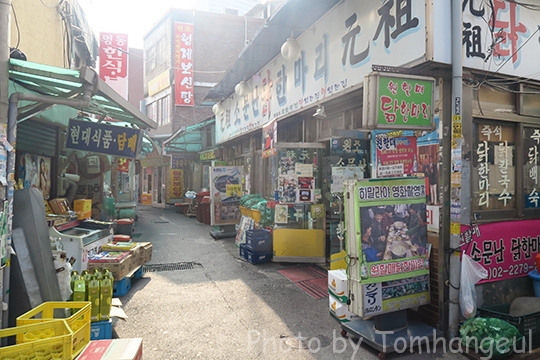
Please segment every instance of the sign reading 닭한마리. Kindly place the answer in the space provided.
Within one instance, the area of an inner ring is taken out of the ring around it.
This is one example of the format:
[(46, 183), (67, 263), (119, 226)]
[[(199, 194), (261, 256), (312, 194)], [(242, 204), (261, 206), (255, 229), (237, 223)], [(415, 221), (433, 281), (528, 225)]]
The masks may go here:
[(399, 129), (403, 130), (428, 129), (433, 127), (434, 78), (397, 74), (383, 74), (375, 72), (365, 76), (365, 88), (369, 90), (364, 92), (364, 117), (368, 122), (368, 127), (374, 129)]

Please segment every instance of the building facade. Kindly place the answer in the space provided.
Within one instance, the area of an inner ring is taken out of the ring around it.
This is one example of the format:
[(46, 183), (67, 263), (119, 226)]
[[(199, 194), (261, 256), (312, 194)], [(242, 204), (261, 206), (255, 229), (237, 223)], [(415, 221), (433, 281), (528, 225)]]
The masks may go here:
[[(172, 136), (181, 134), (184, 129), (212, 118), (211, 106), (214, 104), (203, 100), (210, 88), (216, 84), (263, 23), (263, 19), (190, 10), (172, 9), (162, 18), (146, 36), (144, 40), (145, 65), (144, 69), (145, 97), (146, 114), (158, 123), (158, 128), (149, 134), (158, 144)], [(154, 160), (164, 155), (163, 148), (145, 159), (143, 163), (147, 168), (144, 172), (141, 189), (143, 193), (152, 194), (153, 204), (164, 204), (182, 198), (185, 191), (194, 189), (184, 189), (184, 185), (174, 187), (178, 190), (171, 194), (169, 171), (172, 165), (170, 156), (175, 156), (174, 164), (185, 164), (176, 170), (182, 170), (182, 184), (200, 184), (201, 180), (192, 182), (193, 172), (202, 178), (202, 173), (194, 168), (194, 159), (199, 159), (198, 151), (213, 147), (213, 138), (205, 135), (207, 130), (203, 125), (204, 131), (199, 129), (197, 146), (188, 149), (171, 148), (167, 153), (169, 161)]]
[[(451, 22), (452, 4), (417, 0), (371, 4), (350, 1), (317, 2), (297, 0), (287, 2), (266, 26), (276, 36), (271, 40), (259, 34), (250, 46), (255, 50), (264, 46), (274, 52), (256, 65), (245, 66), (250, 50), (244, 51), (231, 69), (206, 97), (221, 103), (216, 109), (216, 144), (223, 149), (224, 160), (231, 165), (243, 164), (249, 191), (281, 201), (290, 183), (282, 179), (283, 160), (302, 157), (302, 162), (315, 170), (315, 192), (326, 205), (328, 223), (338, 213), (340, 193), (331, 186), (343, 177), (345, 167), (350, 177), (373, 178), (427, 174), (429, 166), (438, 170), (432, 181), (426, 175), (428, 237), (433, 249), (430, 270), (431, 301), (418, 316), (455, 336), (460, 310), (458, 305), (459, 257), (453, 256), (455, 249), (462, 249), (487, 270), (489, 276), (476, 287), (480, 306), (508, 303), (514, 298), (532, 294), (532, 283), (526, 274), (534, 268), (538, 234), (537, 172), (538, 92), (539, 78), (533, 61), (536, 48), (529, 40), (534, 39), (538, 13), (511, 1), (493, 1), (493, 8), (470, 1), (460, 11), (461, 21)], [(372, 74), (395, 77), (386, 88), (396, 93), (407, 92), (415, 76), (433, 80), (433, 100), (426, 109), (402, 100), (381, 105), (382, 114), (370, 111), (380, 88), (369, 87)], [(305, 11), (309, 8), (325, 10), (301, 26), (306, 31), (294, 32), (299, 23), (290, 18), (291, 14)], [(425, 110), (432, 114), (432, 122), (428, 128), (409, 126)], [(280, 49), (289, 36), (297, 43), (284, 54)], [(248, 90), (242, 94), (234, 93), (235, 85), (246, 80)], [(314, 161), (316, 143), (324, 150)], [(268, 135), (274, 136), (274, 143), (263, 141)], [(289, 29), (280, 34), (276, 24)], [(457, 75), (462, 77), (456, 85), (451, 81)], [(457, 30), (458, 36), (452, 37), (452, 29)], [(409, 76), (409, 81), (394, 80)]]

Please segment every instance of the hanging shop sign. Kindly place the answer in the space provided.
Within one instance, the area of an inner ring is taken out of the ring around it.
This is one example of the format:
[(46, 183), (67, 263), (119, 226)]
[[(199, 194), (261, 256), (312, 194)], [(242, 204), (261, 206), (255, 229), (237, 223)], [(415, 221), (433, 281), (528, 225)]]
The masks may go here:
[(236, 224), (240, 221), (241, 215), (240, 211), (239, 200), (242, 195), (242, 171), (241, 167), (235, 166), (219, 166), (210, 168), (210, 184), (211, 214), (211, 225), (218, 225)]
[(74, 119), (70, 119), (68, 125), (68, 133), (66, 143), (66, 148), (81, 150), (91, 152), (130, 158), (136, 158), (140, 150), (142, 137), (141, 130), (127, 127), (123, 127)]
[(367, 121), (368, 128), (375, 129), (393, 129), (398, 130), (433, 129), (433, 105), (435, 82), (434, 78), (399, 74), (395, 73), (389, 74), (383, 74), (374, 72), (366, 76), (364, 83), (364, 117)]
[(171, 169), (169, 173), (169, 184), (168, 188), (169, 192), (168, 197), (170, 199), (180, 199), (184, 197), (183, 187), (183, 170), (179, 169)]
[(378, 178), (387, 177), (393, 177), (413, 174), (419, 171), (417, 155), (417, 138), (413, 136), (401, 137), (390, 137), (385, 134), (377, 134), (374, 139), (375, 154), (377, 161), (376, 173)]
[(479, 281), (479, 283), (492, 282), (527, 276), (529, 272), (535, 269), (535, 258), (540, 248), (540, 219), (532, 219), (482, 224), (471, 226), (461, 225), (461, 241), (463, 252), (488, 270), (488, 278)]
[(129, 169), (130, 159), (126, 158), (118, 158), (117, 163), (117, 169), (119, 172), (128, 173), (129, 171)]
[(195, 159), (194, 157), (190, 156), (189, 157), (184, 155), (171, 155), (171, 168), (174, 169), (189, 169), (190, 165)]
[(262, 153), (262, 157), (265, 158), (269, 157), (277, 153), (277, 149), (275, 147), (275, 142), (277, 138), (277, 121), (273, 120), (262, 128), (262, 146), (263, 150)]
[(193, 73), (193, 29), (194, 27), (192, 23), (174, 22), (174, 58), (175, 78), (175, 105), (184, 106), (194, 106), (195, 101), (194, 98)]
[(217, 150), (214, 149), (210, 150), (203, 152), (200, 153), (200, 160), (203, 161), (212, 160), (216, 158), (216, 151)]
[(99, 77), (103, 80), (125, 99), (127, 99), (128, 93), (128, 34), (122, 34), (108, 33), (100, 32), (99, 71)]

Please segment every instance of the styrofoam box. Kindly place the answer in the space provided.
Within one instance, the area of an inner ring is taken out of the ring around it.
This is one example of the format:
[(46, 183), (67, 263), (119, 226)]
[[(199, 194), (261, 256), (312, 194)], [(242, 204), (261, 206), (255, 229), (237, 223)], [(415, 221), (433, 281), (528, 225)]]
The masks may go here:
[(329, 293), (343, 303), (346, 304), (348, 300), (348, 290), (347, 275), (345, 269), (339, 269), (335, 270), (328, 270), (328, 289)]
[(329, 295), (329, 309), (331, 314), (337, 319), (341, 322), (347, 322), (357, 320), (361, 318), (359, 316), (348, 311), (347, 305), (342, 303), (337, 299), (331, 295)]

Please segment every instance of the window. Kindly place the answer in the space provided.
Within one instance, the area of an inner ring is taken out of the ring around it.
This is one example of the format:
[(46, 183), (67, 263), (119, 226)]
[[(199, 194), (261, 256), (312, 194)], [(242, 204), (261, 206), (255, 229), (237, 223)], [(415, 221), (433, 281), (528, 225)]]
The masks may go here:
[(170, 103), (171, 99), (170, 95), (169, 95), (155, 101), (152, 103), (147, 105), (147, 115), (158, 124), (158, 126), (169, 124), (171, 121), (171, 108)]
[(520, 218), (537, 218), (540, 214), (540, 125), (498, 122), (481, 120), (474, 123), (474, 147), (472, 151), (472, 171), (471, 175), (472, 187), (472, 203), (473, 219), (478, 221), (489, 220)]

